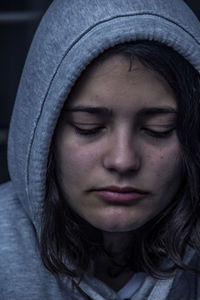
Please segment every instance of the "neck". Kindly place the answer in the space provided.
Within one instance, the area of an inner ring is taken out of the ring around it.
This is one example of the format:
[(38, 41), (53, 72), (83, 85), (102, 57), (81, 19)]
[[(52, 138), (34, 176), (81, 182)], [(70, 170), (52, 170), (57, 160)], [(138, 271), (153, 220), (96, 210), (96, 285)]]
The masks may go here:
[(129, 245), (132, 237), (132, 233), (130, 232), (113, 232), (115, 233), (109, 232), (103, 232), (103, 240), (105, 252), (111, 257), (112, 257), (114, 261), (115, 259), (119, 262), (123, 262), (125, 257), (126, 257)]
[(123, 287), (126, 282), (130, 279), (134, 272), (128, 267), (126, 259), (128, 249), (132, 235), (132, 232), (118, 233), (103, 232), (103, 238), (105, 253), (95, 259), (95, 276), (104, 282), (116, 291)]

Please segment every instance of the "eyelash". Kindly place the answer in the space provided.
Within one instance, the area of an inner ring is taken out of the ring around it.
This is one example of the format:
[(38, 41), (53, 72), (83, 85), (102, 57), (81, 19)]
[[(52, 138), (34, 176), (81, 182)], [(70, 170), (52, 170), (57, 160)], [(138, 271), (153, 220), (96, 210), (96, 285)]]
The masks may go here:
[[(174, 130), (176, 128), (173, 128), (169, 130), (162, 132), (157, 132), (149, 129), (143, 128), (142, 128), (147, 134), (154, 138), (166, 138), (170, 136)], [(83, 136), (87, 136), (94, 135), (98, 133), (100, 133), (98, 132), (104, 128), (102, 127), (98, 127), (90, 129), (83, 129), (78, 127), (74, 125), (73, 126), (74, 128), (76, 133)]]
[(103, 127), (98, 127), (90, 129), (83, 129), (78, 127), (74, 125), (73, 126), (74, 128), (76, 133), (80, 135), (86, 136), (93, 135), (97, 134)]
[(152, 130), (143, 128), (144, 131), (149, 135), (154, 138), (158, 138), (162, 139), (163, 138), (167, 138), (172, 134), (175, 129), (176, 128), (173, 128), (169, 130), (163, 132), (159, 132), (153, 131)]

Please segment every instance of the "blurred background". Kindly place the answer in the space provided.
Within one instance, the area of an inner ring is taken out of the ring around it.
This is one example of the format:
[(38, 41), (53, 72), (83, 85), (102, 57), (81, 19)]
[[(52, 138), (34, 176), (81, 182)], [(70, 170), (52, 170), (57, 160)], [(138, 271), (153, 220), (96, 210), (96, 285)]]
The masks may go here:
[[(8, 129), (12, 110), (15, 99), (17, 88), (27, 53), (29, 47), (38, 24), (42, 16), (53, 0), (1, 0), (0, 3), (0, 184), (10, 179), (7, 168), (7, 157), (6, 159)], [(200, 20), (200, 0), (186, 0), (185, 2), (191, 7)]]
[(7, 167), (7, 159), (6, 155), (7, 149), (7, 143), (8, 129), (12, 110), (22, 70), (29, 47), (38, 24), (42, 16), (52, 1), (53, 0), (0, 0), (0, 183), (6, 182), (9, 178)]

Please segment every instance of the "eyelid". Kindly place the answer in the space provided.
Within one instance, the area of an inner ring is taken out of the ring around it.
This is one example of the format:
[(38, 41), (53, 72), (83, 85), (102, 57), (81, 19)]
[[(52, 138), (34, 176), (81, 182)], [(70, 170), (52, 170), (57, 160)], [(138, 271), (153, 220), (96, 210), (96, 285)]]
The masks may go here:
[(150, 124), (152, 123), (148, 124), (149, 123), (141, 125), (141, 127), (152, 129), (150, 128), (160, 128), (169, 129), (173, 127), (176, 127), (176, 123), (174, 121), (173, 123), (165, 124), (152, 124), (154, 123)]
[(74, 129), (76, 133), (76, 134), (84, 136), (84, 135), (87, 136), (94, 136), (102, 131), (105, 127), (103, 126), (94, 126), (90, 128), (82, 128), (72, 123), (71, 125)]
[(81, 122), (71, 121), (69, 122), (77, 125), (98, 125), (103, 123), (100, 122)]
[(176, 128), (177, 127), (172, 126), (174, 127), (169, 127), (165, 128), (161, 127), (163, 128), (155, 128), (149, 127), (145, 127), (146, 130), (157, 132), (167, 132)]
[(152, 130), (147, 128), (143, 128), (146, 134), (153, 138), (162, 139), (170, 137), (173, 133), (176, 128), (177, 127), (173, 127), (167, 130), (161, 131)]
[(104, 124), (100, 123), (89, 123), (73, 122), (69, 122), (71, 126), (72, 125), (74, 127), (80, 127), (78, 128), (85, 130), (83, 129), (88, 129), (92, 128), (90, 129), (104, 127)]

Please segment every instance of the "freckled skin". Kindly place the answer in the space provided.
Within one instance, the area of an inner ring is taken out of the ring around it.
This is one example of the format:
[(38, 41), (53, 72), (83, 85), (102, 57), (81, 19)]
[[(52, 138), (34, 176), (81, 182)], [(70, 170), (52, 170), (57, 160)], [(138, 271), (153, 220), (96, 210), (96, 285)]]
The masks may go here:
[[(147, 129), (159, 131), (164, 131), (166, 124), (169, 128), (173, 122), (171, 115), (157, 116), (144, 121), (138, 125), (137, 116), (142, 109), (152, 107), (168, 107), (176, 109), (176, 99), (171, 89), (160, 75), (146, 68), (136, 60), (134, 61), (132, 71), (129, 71), (129, 61), (122, 56), (116, 55), (107, 59), (99, 65), (92, 65), (81, 77), (76, 84), (66, 104), (67, 108), (79, 106), (94, 106), (110, 108), (112, 115), (107, 121), (94, 117), (87, 113), (73, 113), (72, 122), (84, 128), (94, 128), (98, 122), (102, 127), (97, 134), (89, 136), (80, 135), (67, 120), (68, 116), (62, 115), (56, 134), (56, 165), (58, 181), (64, 196), (73, 210), (95, 227), (106, 232), (126, 232), (139, 228), (165, 208), (174, 198), (180, 185), (182, 168), (179, 142), (175, 130), (166, 138), (156, 138), (150, 135)], [(132, 202), (131, 205), (115, 205), (102, 200), (92, 189), (111, 185), (132, 187), (149, 192), (145, 196)]]

